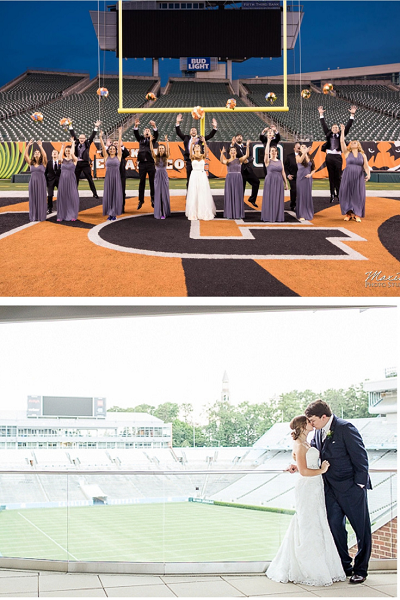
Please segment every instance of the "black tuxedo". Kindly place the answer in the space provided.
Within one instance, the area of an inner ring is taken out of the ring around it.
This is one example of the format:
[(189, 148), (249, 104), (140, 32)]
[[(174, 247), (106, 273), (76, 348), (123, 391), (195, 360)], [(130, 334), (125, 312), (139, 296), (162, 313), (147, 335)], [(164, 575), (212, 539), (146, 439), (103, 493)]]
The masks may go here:
[(360, 434), (352, 424), (333, 415), (330, 431), (331, 435), (326, 437), (322, 444), (321, 430), (317, 430), (311, 444), (317, 448), (320, 452), (321, 461), (327, 460), (330, 464), (328, 471), (323, 475), (324, 480), (325, 498), (328, 520), (345, 572), (350, 573), (352, 569), (352, 560), (348, 553), (345, 517), (347, 517), (357, 536), (358, 551), (354, 561), (354, 574), (366, 577), (371, 550), (371, 527), (367, 501), (367, 490), (372, 488), (368, 470), (368, 456)]
[[(138, 162), (140, 182), (139, 183), (139, 202), (143, 203), (144, 201), (145, 183), (147, 174), (149, 175), (149, 179), (151, 199), (152, 203), (154, 203), (154, 189), (155, 169), (155, 165), (150, 146), (150, 137), (146, 139), (143, 135), (139, 135), (138, 129), (134, 127), (134, 134), (136, 139), (139, 143)], [(153, 144), (158, 140), (158, 130), (153, 130)]]
[[(339, 195), (340, 184), (342, 175), (342, 158), (341, 154), (336, 154), (326, 153), (326, 163), (328, 171), (330, 186), (330, 190), (331, 196)], [(324, 117), (320, 118), (322, 128), (326, 137), (326, 142), (321, 146), (321, 151), (325, 152), (331, 148), (332, 139), (335, 134), (331, 131), (326, 124)], [(345, 127), (344, 135), (347, 135), (354, 120), (353, 118), (350, 118)], [(335, 146), (341, 151), (340, 144), (340, 132), (336, 136)]]
[[(78, 159), (75, 169), (75, 173), (78, 187), (81, 174), (82, 173), (89, 183), (89, 185), (94, 197), (98, 196), (92, 177), (90, 165), (90, 158), (89, 153), (90, 147), (96, 135), (97, 129), (94, 129), (89, 139), (86, 139), (82, 146), (78, 139), (72, 127), (69, 130), (71, 137), (73, 137), (75, 141), (75, 154)], [(79, 160), (80, 149), (84, 148), (83, 149), (81, 160)]]
[(298, 166), (296, 160), (296, 156), (295, 152), (291, 152), (293, 153), (288, 154), (285, 161), (284, 166), (286, 176), (292, 175), (293, 179), (288, 179), (290, 186), (290, 206), (291, 210), (294, 210), (296, 205), (296, 190), (297, 176)]
[[(178, 136), (184, 143), (184, 159), (186, 163), (187, 181), (186, 187), (188, 187), (189, 180), (192, 170), (192, 165), (189, 148), (189, 143), (192, 136), (183, 134), (181, 130), (179, 125), (176, 125), (175, 129)], [(206, 141), (210, 140), (215, 134), (217, 130), (216, 129), (212, 129), (209, 134), (204, 137)], [(200, 141), (201, 148), (204, 153), (203, 146)], [(197, 137), (197, 143), (199, 141)]]
[[(249, 182), (252, 187), (252, 192), (248, 202), (255, 203), (257, 200), (257, 196), (260, 182), (258, 177), (255, 174), (253, 170), (253, 159), (254, 158), (250, 157), (246, 160), (249, 162), (242, 162), (241, 167), (241, 172), (243, 180), (243, 190), (245, 193), (246, 183)], [(243, 144), (238, 144), (237, 142), (230, 146), (236, 148), (237, 158), (240, 158), (246, 154), (246, 146)]]
[[(55, 161), (51, 158), (47, 163), (45, 170), (45, 174), (47, 183), (48, 199), (48, 209), (51, 213), (53, 210), (53, 202), (54, 188), (57, 187), (58, 189), (59, 180), (61, 172), (61, 164), (59, 160)], [(54, 162), (57, 162), (57, 166), (54, 170)]]
[[(263, 143), (264, 147), (263, 167), (264, 171), (264, 175), (266, 178), (267, 172), (267, 167), (266, 167), (264, 162), (266, 145), (268, 142), (268, 137), (264, 135), (261, 133), (259, 137), (260, 141)], [(270, 148), (275, 147), (279, 144), (281, 137), (278, 131), (271, 140), (270, 143)]]

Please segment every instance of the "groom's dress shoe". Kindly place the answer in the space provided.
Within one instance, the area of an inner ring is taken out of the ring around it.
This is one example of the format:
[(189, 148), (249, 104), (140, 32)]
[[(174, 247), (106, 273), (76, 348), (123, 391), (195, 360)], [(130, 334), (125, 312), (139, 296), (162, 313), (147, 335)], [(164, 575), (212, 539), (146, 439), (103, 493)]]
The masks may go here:
[(349, 581), (350, 583), (354, 584), (363, 583), (366, 579), (367, 578), (361, 575), (352, 575)]

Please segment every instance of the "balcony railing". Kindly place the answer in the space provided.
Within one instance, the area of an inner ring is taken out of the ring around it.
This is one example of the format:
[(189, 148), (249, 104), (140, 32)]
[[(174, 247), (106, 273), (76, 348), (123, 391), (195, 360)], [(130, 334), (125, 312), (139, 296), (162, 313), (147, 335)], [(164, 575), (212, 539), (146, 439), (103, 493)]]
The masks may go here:
[[(294, 486), (299, 475), (276, 469), (240, 469), (236, 468), (197, 470), (87, 470), (81, 464), (79, 469), (52, 469), (0, 470), (0, 477), (0, 553), (0, 567), (86, 571), (167, 573), (178, 572), (262, 572), (277, 552), (294, 512)], [(370, 469), (373, 488), (368, 495), (374, 543), (372, 558), (380, 566), (396, 559), (397, 469)], [(354, 533), (348, 525), (349, 547), (356, 545)]]

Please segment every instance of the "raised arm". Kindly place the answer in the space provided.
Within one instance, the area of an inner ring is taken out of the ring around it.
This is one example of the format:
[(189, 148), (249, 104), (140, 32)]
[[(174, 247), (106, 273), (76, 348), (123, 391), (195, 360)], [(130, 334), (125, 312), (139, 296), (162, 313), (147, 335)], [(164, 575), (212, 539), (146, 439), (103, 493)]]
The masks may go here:
[(42, 158), (42, 162), (45, 168), (47, 165), (47, 155), (42, 145), (42, 141), (40, 140), (38, 140), (39, 151), (40, 151)]
[(24, 156), (25, 161), (29, 164), (30, 164), (31, 160), (29, 156), (29, 149), (32, 145), (33, 143), (33, 139), (31, 139), (26, 146)]
[(269, 151), (270, 153), (270, 145), (271, 139), (269, 136), (268, 139), (265, 149), (264, 162), (264, 163), (267, 168), (270, 162)]
[(176, 131), (176, 133), (181, 140), (184, 141), (185, 137), (185, 135), (181, 132), (180, 125), (180, 124), (182, 120), (182, 114), (178, 114), (177, 116), (175, 129)]
[(212, 121), (213, 128), (207, 136), (205, 136), (205, 140), (207, 141), (211, 139), (216, 134), (217, 128), (217, 122), (215, 118), (213, 118)]
[(64, 154), (64, 143), (62, 143), (60, 151), (58, 156), (58, 160), (60, 164), (63, 162)]
[(319, 112), (321, 125), (324, 131), (325, 135), (328, 135), (329, 131), (330, 131), (326, 124), (324, 116), (324, 110), (322, 106), (319, 106), (318, 109)]
[(158, 132), (156, 124), (154, 121), (150, 121), (150, 125), (152, 126), (153, 130), (153, 135), (154, 141), (157, 141), (158, 137)]
[(99, 136), (101, 146), (102, 150), (103, 157), (106, 162), (108, 156), (107, 152), (103, 139), (103, 131), (100, 131)]
[(95, 122), (93, 131), (88, 141), (89, 148), (92, 143), (96, 135), (99, 125), (100, 125), (100, 121), (99, 120)]
[(120, 162), (122, 159), (122, 128), (121, 126), (118, 130), (119, 132), (118, 144), (118, 148), (117, 155)]
[(226, 165), (228, 161), (227, 160), (225, 154), (225, 147), (223, 147), (220, 152), (220, 162), (225, 165)]
[(341, 134), (340, 133), (340, 138), (341, 150), (345, 157), (346, 159), (349, 153), (345, 144), (345, 138), (344, 140), (345, 132), (345, 128), (344, 124), (340, 124)]
[(351, 105), (351, 108), (349, 109), (350, 115), (350, 117), (346, 125), (346, 126), (344, 134), (346, 137), (354, 121), (355, 115), (357, 108), (355, 105)]
[(168, 135), (165, 135), (165, 139), (166, 153), (167, 158), (171, 157), (170, 156), (170, 150), (168, 138)]
[(199, 138), (202, 140), (204, 147), (204, 156), (207, 160), (209, 154), (208, 147), (206, 141), (206, 140), (202, 135), (202, 138)]
[(134, 130), (134, 135), (137, 141), (140, 142), (140, 136), (138, 130), (139, 124), (140, 126), (140, 122), (139, 118), (137, 118), (135, 119)]
[(246, 154), (239, 158), (240, 163), (241, 163), (248, 159), (249, 156), (250, 140), (247, 140), (246, 147)]
[(72, 159), (75, 165), (77, 162), (77, 158), (75, 154), (75, 141), (72, 137), (71, 140), (71, 151), (70, 149)]
[(154, 160), (156, 159), (156, 155), (154, 151), (153, 142), (154, 137), (151, 134), (150, 136), (150, 148), (151, 154)]

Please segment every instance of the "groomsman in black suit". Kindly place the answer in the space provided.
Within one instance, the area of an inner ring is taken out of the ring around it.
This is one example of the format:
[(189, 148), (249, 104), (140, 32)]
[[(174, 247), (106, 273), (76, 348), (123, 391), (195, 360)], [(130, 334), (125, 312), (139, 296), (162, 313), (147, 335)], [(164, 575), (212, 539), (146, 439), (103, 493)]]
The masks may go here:
[(78, 139), (71, 125), (69, 129), (71, 136), (75, 141), (75, 154), (78, 160), (76, 165), (75, 172), (78, 187), (79, 185), (80, 176), (82, 172), (84, 176), (87, 179), (94, 198), (98, 199), (99, 198), (93, 181), (91, 172), (89, 150), (100, 124), (100, 121), (96, 121), (93, 132), (87, 141), (85, 134), (80, 134)]
[[(325, 122), (323, 106), (319, 106), (318, 109), (320, 116), (320, 121), (326, 137), (326, 141), (321, 148), (322, 152), (326, 152), (326, 164), (328, 171), (330, 187), (330, 203), (333, 203), (335, 198), (339, 201), (339, 192), (342, 173), (342, 159), (340, 143), (340, 132), (339, 127), (336, 123), (329, 129)], [(353, 123), (356, 110), (356, 106), (353, 104), (349, 110), (350, 114), (350, 117), (346, 125), (344, 135), (347, 135)]]
[[(270, 128), (274, 133), (274, 134), (270, 141), (270, 148), (275, 147), (279, 144), (281, 137), (275, 125), (271, 125), (271, 127), (266, 127), (261, 133), (259, 137), (260, 141), (263, 143), (264, 147), (264, 154), (265, 152), (265, 148), (269, 138), (267, 137), (267, 133)], [(264, 159), (263, 162), (264, 175), (266, 178), (267, 172), (267, 167), (265, 166)]]
[[(126, 188), (126, 159), (130, 154), (128, 149), (122, 144), (121, 147), (121, 156), (120, 171), (121, 181), (123, 193), (123, 206), (122, 213), (125, 213)], [(108, 138), (106, 146), (107, 152), (110, 145), (113, 143), (111, 139)], [(118, 149), (118, 140), (114, 144)]]
[[(180, 124), (182, 120), (182, 114), (178, 114), (176, 121), (176, 133), (184, 143), (184, 159), (186, 163), (187, 180), (186, 187), (188, 187), (191, 171), (192, 173), (192, 165), (190, 156), (190, 152), (193, 144), (201, 143), (200, 139), (197, 133), (197, 129), (193, 127), (190, 130), (190, 135), (186, 135), (182, 133), (180, 128)], [(206, 141), (210, 140), (215, 134), (217, 130), (217, 122), (215, 118), (213, 118), (212, 121), (213, 128), (208, 135), (204, 136)]]
[(290, 184), (290, 209), (294, 210), (296, 206), (296, 194), (297, 172), (298, 168), (296, 158), (300, 150), (300, 143), (296, 142), (294, 146), (294, 151), (287, 155), (284, 165), (285, 172)]
[[(150, 128), (144, 128), (143, 135), (139, 136), (138, 128), (140, 124), (140, 120), (137, 118), (135, 119), (134, 134), (136, 139), (139, 143), (138, 161), (140, 182), (139, 183), (139, 200), (137, 208), (139, 210), (142, 206), (144, 202), (145, 183), (147, 174), (149, 175), (149, 179), (151, 199), (151, 206), (154, 207), (154, 190), (155, 168), (155, 163), (152, 154), (150, 144)], [(154, 121), (149, 121), (153, 129), (153, 144), (158, 138), (158, 130)]]
[(59, 179), (61, 171), (61, 165), (59, 161), (59, 154), (56, 150), (52, 150), (52, 159), (47, 161), (45, 172), (46, 179), (47, 183), (48, 199), (48, 205), (47, 214), (51, 214), (53, 211), (53, 201), (54, 189), (56, 186), (58, 190)]
[[(256, 201), (260, 182), (258, 177), (255, 174), (253, 170), (253, 158), (250, 157), (241, 163), (241, 172), (243, 180), (243, 194), (245, 191), (247, 181), (252, 187), (252, 192), (248, 202), (257, 207)], [(236, 148), (237, 158), (240, 158), (246, 154), (246, 146), (243, 142), (243, 134), (237, 133), (232, 139), (230, 146)]]

